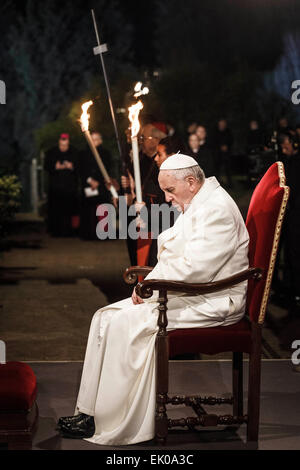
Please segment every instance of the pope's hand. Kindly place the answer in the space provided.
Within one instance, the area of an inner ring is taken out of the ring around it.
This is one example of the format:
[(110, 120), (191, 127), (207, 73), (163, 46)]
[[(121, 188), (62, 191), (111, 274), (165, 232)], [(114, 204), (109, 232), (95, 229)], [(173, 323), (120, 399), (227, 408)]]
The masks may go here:
[(144, 303), (143, 299), (136, 294), (135, 287), (132, 294), (132, 300), (134, 305)]

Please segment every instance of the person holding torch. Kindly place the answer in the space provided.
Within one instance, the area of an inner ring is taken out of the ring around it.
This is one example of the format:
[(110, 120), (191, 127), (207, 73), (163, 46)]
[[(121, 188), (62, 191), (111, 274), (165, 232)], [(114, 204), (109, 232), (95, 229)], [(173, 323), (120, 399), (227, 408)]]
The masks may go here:
[[(123, 189), (129, 186), (131, 189), (131, 194), (127, 195), (128, 205), (136, 201), (136, 212), (141, 211), (142, 207), (146, 206), (150, 215), (151, 204), (161, 204), (165, 202), (164, 196), (158, 184), (158, 174), (159, 170), (155, 161), (155, 157), (157, 153), (157, 148), (160, 140), (166, 137), (166, 127), (164, 123), (158, 122), (144, 124), (138, 136), (139, 149), (138, 150), (138, 158), (140, 171), (141, 191), (142, 196), (141, 200), (135, 199), (136, 191), (134, 172), (122, 176), (121, 181)], [(128, 248), (132, 264), (145, 265), (153, 266), (157, 263), (156, 250), (150, 249), (153, 243), (156, 247), (156, 242), (152, 238), (149, 232), (149, 237), (145, 239), (141, 238), (137, 239), (137, 244), (130, 240), (128, 243)], [(143, 230), (143, 224), (140, 218), (137, 220), (140, 225), (140, 229)], [(136, 256), (132, 251), (136, 250)]]
[[(85, 240), (97, 239), (96, 230), (98, 219), (96, 214), (97, 206), (111, 203), (111, 194), (98, 165), (89, 148), (87, 148), (79, 154), (79, 171), (81, 182), (81, 201), (80, 224), (80, 237)], [(112, 157), (110, 153), (103, 145), (102, 136), (99, 131), (93, 130), (90, 134), (97, 151), (101, 156), (104, 165), (107, 169), (111, 165)], [(116, 189), (118, 189), (117, 181), (112, 178), (112, 181)]]

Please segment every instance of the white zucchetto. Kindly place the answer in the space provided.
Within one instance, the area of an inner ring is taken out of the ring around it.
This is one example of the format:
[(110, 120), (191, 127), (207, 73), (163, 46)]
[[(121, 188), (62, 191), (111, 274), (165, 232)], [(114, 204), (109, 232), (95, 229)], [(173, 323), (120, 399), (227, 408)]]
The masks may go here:
[(193, 158), (189, 156), (182, 154), (178, 153), (169, 157), (161, 164), (160, 169), (161, 170), (173, 170), (182, 169), (198, 165), (197, 161)]

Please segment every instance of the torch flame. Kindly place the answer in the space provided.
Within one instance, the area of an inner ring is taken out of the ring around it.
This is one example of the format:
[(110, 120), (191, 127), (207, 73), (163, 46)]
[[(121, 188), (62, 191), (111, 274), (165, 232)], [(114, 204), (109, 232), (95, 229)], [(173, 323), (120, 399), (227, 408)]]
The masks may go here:
[(89, 127), (89, 122), (90, 114), (87, 112), (89, 108), (93, 103), (93, 101), (91, 100), (84, 103), (83, 103), (81, 107), (83, 112), (82, 113), (80, 117), (80, 120), (81, 128), (83, 132), (88, 131)]
[(140, 129), (140, 124), (138, 118), (140, 110), (143, 108), (143, 103), (139, 100), (137, 103), (128, 108), (129, 112), (129, 119), (131, 123), (131, 135), (132, 137), (136, 137)]
[(142, 86), (142, 82), (138, 81), (140, 82), (137, 82), (134, 88), (135, 93), (136, 92), (139, 92), (141, 90)]
[(142, 89), (142, 82), (137, 82), (134, 88), (135, 94), (134, 92), (134, 97), (137, 98), (142, 95), (145, 95), (149, 93), (149, 88), (147, 87), (143, 87)]

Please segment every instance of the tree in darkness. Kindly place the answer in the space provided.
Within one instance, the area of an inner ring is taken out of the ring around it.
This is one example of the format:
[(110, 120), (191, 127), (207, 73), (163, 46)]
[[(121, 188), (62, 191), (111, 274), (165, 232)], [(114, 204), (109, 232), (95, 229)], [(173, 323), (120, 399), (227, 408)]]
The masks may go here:
[[(99, 26), (103, 25), (101, 32), (103, 42), (109, 42), (113, 53), (108, 57), (110, 71), (113, 76), (130, 60), (131, 36), (130, 27), (124, 23), (116, 1), (78, 1), (61, 3), (57, 0), (47, 0), (43, 2), (35, 0), (27, 0), (23, 11), (13, 9), (17, 21), (12, 21), (5, 37), (6, 49), (1, 51), (13, 80), (7, 79), (9, 120), (2, 113), (1, 118), (2, 128), (6, 129), (11, 141), (16, 145), (9, 150), (18, 153), (17, 159), (22, 168), (23, 185), (28, 184), (26, 172), (29, 163), (36, 152), (34, 135), (37, 130), (47, 123), (56, 120), (64, 110), (76, 98), (84, 94), (91, 85), (93, 78), (100, 74), (98, 59), (93, 55), (92, 48), (97, 44), (91, 19), (90, 8), (95, 8), (96, 16), (100, 19)], [(9, 1), (7, 7), (14, 7)]]

